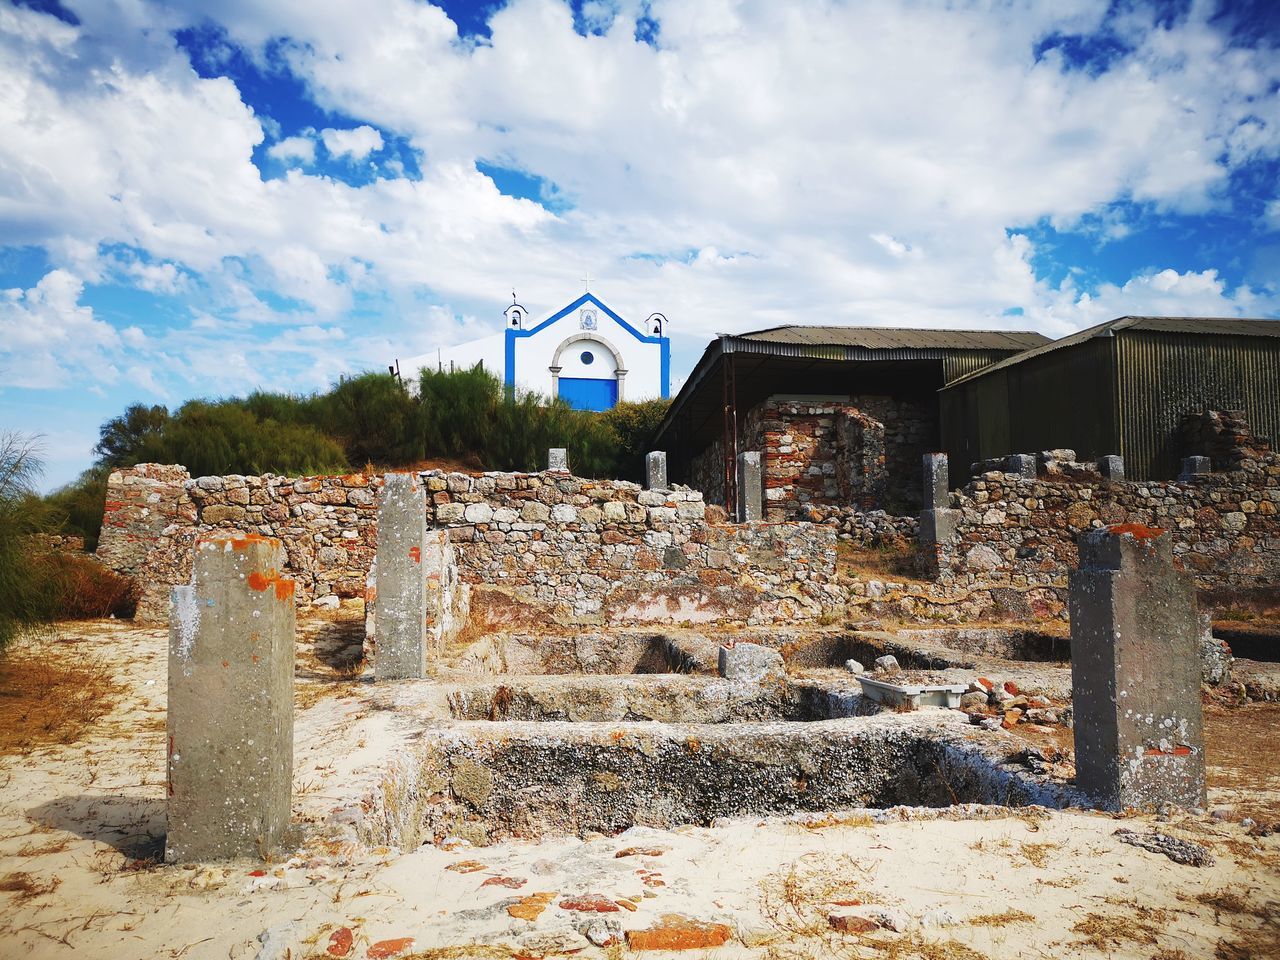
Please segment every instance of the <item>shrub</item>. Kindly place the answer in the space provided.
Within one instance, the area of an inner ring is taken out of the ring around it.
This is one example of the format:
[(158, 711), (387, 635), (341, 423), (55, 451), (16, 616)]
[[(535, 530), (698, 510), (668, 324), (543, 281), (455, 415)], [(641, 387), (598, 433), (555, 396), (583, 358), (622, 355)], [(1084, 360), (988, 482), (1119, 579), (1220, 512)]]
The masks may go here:
[(42, 531), (48, 516), (47, 510), (35, 495), (31, 485), (42, 469), (37, 438), (14, 432), (0, 433), (0, 650), (17, 636), (52, 620), (55, 615), (58, 595), (42, 572), (40, 554), (31, 547), (32, 536)]
[(50, 509), (59, 529), (84, 538), (86, 550), (91, 552), (96, 549), (103, 519), (106, 487), (109, 470), (106, 466), (95, 466), (84, 472), (73, 482), (58, 489), (45, 497), (45, 501)]
[(60, 550), (51, 550), (43, 553), (38, 560), (39, 575), (55, 596), (53, 615), (58, 620), (94, 619), (110, 616), (131, 618), (136, 610), (138, 594), (135, 582), (104, 567), (92, 556)]
[(618, 478), (641, 482), (645, 479), (645, 455), (649, 452), (651, 440), (670, 406), (670, 399), (653, 399), (644, 401), (621, 403), (598, 415), (613, 434), (614, 461), (611, 467), (611, 475)]

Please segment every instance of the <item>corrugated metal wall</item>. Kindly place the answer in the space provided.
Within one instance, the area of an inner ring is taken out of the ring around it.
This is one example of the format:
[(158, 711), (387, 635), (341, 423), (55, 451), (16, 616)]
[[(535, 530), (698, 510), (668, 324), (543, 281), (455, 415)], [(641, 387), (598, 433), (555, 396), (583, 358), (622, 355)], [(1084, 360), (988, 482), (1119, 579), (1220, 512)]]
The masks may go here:
[(950, 383), (980, 369), (1011, 356), (1008, 350), (966, 350), (947, 354), (943, 358), (943, 384)]
[(970, 464), (979, 460), (1058, 447), (1071, 447), (1081, 456), (1094, 457), (1119, 451), (1114, 414), (1114, 338), (1104, 337), (1042, 355), (941, 392), (943, 444), (952, 461), (951, 479), (955, 486), (964, 482)]
[(1120, 332), (1116, 337), (1119, 361), (1118, 403), (1121, 419), (1121, 449), (1130, 477), (1169, 479), (1177, 475), (1184, 452), (1178, 448), (1177, 433), (1183, 414), (1208, 409), (1242, 409), (1256, 434), (1280, 441), (1280, 339), (1269, 337), (1241, 337), (1167, 333), (1135, 330)]

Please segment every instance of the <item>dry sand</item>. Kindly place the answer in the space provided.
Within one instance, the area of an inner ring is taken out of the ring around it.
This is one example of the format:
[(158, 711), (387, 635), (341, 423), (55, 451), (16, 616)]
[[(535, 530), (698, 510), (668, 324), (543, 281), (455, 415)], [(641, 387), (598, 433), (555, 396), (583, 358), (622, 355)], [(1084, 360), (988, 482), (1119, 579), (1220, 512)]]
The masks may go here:
[[(60, 658), (100, 657), (123, 686), (113, 709), (84, 736), (0, 757), (0, 957), (231, 958), (324, 956), (351, 931), (349, 956), (416, 955), (443, 957), (619, 956), (632, 951), (626, 941), (600, 949), (589, 942), (636, 931), (677, 929), (686, 943), (730, 937), (725, 944), (669, 954), (699, 957), (921, 957), (931, 960), (1028, 957), (1211, 958), (1280, 957), (1280, 834), (1250, 836), (1239, 815), (1280, 819), (1280, 776), (1274, 737), (1280, 730), (1280, 707), (1263, 705), (1210, 712), (1211, 809), (1229, 804), (1236, 819), (1177, 814), (1169, 821), (1074, 812), (1041, 813), (983, 808), (952, 818), (926, 812), (919, 818), (880, 824), (865, 816), (734, 821), (713, 827), (502, 844), (479, 849), (366, 852), (315, 844), (287, 862), (190, 868), (157, 865), (164, 825), (165, 631), (112, 622), (66, 625), (37, 652)], [(395, 717), (366, 710), (359, 685), (305, 655), (299, 661), (295, 819), (313, 819), (344, 797), (362, 762), (398, 735)], [(1113, 834), (1121, 826), (1142, 833), (1155, 828), (1208, 846), (1217, 863), (1198, 869), (1122, 843)], [(304, 628), (303, 645), (334, 627), (321, 622)], [(692, 926), (662, 922), (673, 913), (690, 919)]]

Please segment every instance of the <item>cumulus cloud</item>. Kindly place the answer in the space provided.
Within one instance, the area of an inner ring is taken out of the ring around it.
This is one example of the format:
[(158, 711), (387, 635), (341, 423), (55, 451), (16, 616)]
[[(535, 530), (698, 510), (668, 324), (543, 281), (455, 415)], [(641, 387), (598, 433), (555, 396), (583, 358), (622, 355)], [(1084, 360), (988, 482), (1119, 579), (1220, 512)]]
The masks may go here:
[(25, 290), (16, 288), (0, 291), (0, 379), (10, 386), (43, 388), (114, 383), (120, 377), (116, 362), (122, 346), (121, 335), (109, 324), (96, 318), (92, 310), (78, 303), (84, 284), (66, 270), (52, 270), (33, 287)]
[[(125, 273), (141, 289), (192, 297), (190, 325), (145, 338), (138, 349), (173, 377), (207, 390), (264, 382), (295, 387), (488, 331), (457, 316), (496, 319), (513, 282), (529, 305), (560, 305), (587, 270), (597, 289), (627, 314), (664, 310), (689, 352), (714, 332), (809, 320), (896, 325), (1031, 326), (1057, 334), (1122, 313), (1276, 313), (1277, 289), (1229, 284), (1212, 262), (1178, 273), (1161, 265), (1113, 285), (1038, 278), (1032, 241), (1009, 228), (1044, 222), (1066, 231), (1090, 224), (1103, 244), (1134, 230), (1130, 209), (1185, 215), (1228, 205), (1222, 191), (1239, 165), (1280, 155), (1280, 59), (1270, 47), (1232, 44), (1205, 5), (1166, 25), (1140, 4), (1107, 21), (1117, 51), (1107, 69), (1078, 69), (1048, 40), (1097, 32), (1108, 16), (1103, 0), (1048, 5), (767, 3), (593, 2), (582, 7), (578, 34), (571, 9), (558, 0), (513, 0), (494, 9), (486, 42), (467, 41), (440, 8), (414, 0), (381, 3), (226, 0), (214, 15), (226, 38), (268, 70), (290, 69), (336, 126), (275, 140), (264, 152), (287, 170), (264, 180), (252, 156), (279, 127), (251, 109), (231, 79), (201, 77), (167, 31), (206, 21), (207, 5), (191, 0), (121, 4), (72, 0), (79, 28), (24, 8), (0, 8), (0, 215), (8, 242), (42, 247), (65, 275), (88, 281)], [(420, 174), (400, 176), (392, 165), (358, 186), (315, 168), (317, 139), (331, 157), (360, 162), (385, 146), (382, 130), (415, 152)], [(521, 172), (554, 187), (567, 209), (503, 194), (476, 164)], [(141, 252), (128, 272), (112, 268), (104, 250), (121, 245)], [(642, 12), (658, 23), (655, 46), (635, 39)], [(31, 311), (28, 290), (3, 309)]]
[(273, 158), (283, 162), (299, 165), (309, 165), (315, 162), (315, 141), (308, 136), (290, 136), (279, 141), (267, 149), (267, 154)]
[(346, 157), (356, 160), (362, 159), (375, 150), (382, 149), (383, 140), (379, 131), (367, 125), (351, 129), (341, 129), (327, 128), (321, 131), (321, 137), (328, 152), (335, 157)]

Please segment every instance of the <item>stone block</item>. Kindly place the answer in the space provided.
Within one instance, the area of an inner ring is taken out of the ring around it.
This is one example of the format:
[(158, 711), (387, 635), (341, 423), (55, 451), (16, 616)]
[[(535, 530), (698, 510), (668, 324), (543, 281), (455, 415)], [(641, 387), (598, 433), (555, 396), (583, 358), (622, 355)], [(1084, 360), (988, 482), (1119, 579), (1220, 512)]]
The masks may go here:
[(954, 539), (957, 526), (962, 512), (955, 509), (939, 509), (926, 510), (921, 514), (917, 534), (917, 541), (923, 545), (946, 544)]
[(548, 452), (547, 472), (569, 472), (569, 465), (567, 453), (567, 449), (563, 448), (550, 448)]
[(949, 476), (948, 455), (941, 453), (929, 453), (923, 455), (923, 495), (926, 509), (938, 509), (950, 507)]
[(1179, 479), (1184, 480), (1197, 476), (1206, 475), (1212, 473), (1212, 465), (1209, 457), (1201, 456), (1193, 456), (1183, 459)]
[(1124, 459), (1117, 455), (1108, 455), (1099, 458), (1096, 465), (1099, 473), (1104, 480), (1121, 481), (1125, 479)]
[(718, 658), (718, 671), (721, 677), (730, 680), (757, 683), (769, 678), (786, 676), (782, 656), (776, 649), (753, 643), (738, 642), (730, 646), (720, 646)]
[(668, 490), (667, 459), (666, 453), (661, 451), (652, 451), (646, 454), (646, 488), (653, 490)]
[(425, 493), (414, 474), (388, 473), (379, 494), (376, 562), (378, 573), (375, 619), (376, 650), (374, 658), (374, 674), (377, 681), (425, 676), (427, 644), (425, 577), (422, 563), (426, 544)]
[(295, 624), (294, 582), (282, 574), (286, 556), (280, 540), (256, 535), (233, 534), (204, 537), (195, 543), (192, 584), (173, 588), (170, 621), (167, 727), (168, 740), (166, 861), (184, 862), (267, 856), (280, 846), (290, 817), (293, 758), (293, 691)]
[(1015, 454), (1005, 458), (1004, 472), (1024, 479), (1033, 480), (1037, 477), (1036, 456), (1028, 454)]
[(1089, 532), (1079, 538), (1080, 567), (1070, 573), (1069, 599), (1074, 727), (1078, 787), (1106, 809), (1152, 809), (1166, 804), (1199, 808), (1205, 805), (1205, 765), (1201, 698), (1201, 663), (1195, 594), (1192, 581), (1173, 566), (1172, 535), (1157, 528), (1125, 523)]
[(761, 454), (757, 450), (739, 453), (737, 460), (738, 478), (737, 512), (739, 522), (755, 522), (763, 519), (763, 487), (761, 463)]

